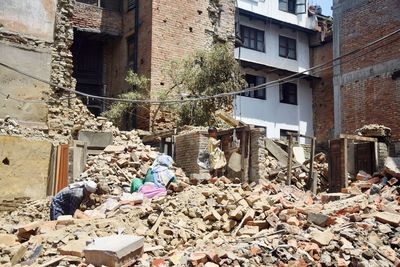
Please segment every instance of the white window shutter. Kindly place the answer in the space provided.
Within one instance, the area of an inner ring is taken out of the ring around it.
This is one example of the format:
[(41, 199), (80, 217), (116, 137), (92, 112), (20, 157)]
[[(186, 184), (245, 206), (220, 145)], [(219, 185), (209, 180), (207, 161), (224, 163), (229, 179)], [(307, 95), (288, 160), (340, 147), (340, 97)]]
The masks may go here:
[(296, 3), (296, 14), (305, 14), (306, 12), (306, 0), (297, 0)]

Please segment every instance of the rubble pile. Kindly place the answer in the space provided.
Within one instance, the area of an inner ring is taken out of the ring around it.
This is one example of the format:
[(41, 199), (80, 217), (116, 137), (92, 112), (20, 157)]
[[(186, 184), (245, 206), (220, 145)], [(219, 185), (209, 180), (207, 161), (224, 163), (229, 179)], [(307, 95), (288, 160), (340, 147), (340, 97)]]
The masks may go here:
[(22, 127), (16, 120), (11, 118), (10, 116), (7, 116), (3, 119), (0, 118), (0, 135), (18, 136), (22, 136), (35, 139), (48, 139), (48, 135), (46, 134), (41, 130), (37, 129), (33, 129)]
[[(278, 160), (267, 151), (265, 152), (264, 160), (260, 162), (262, 172), (261, 173), (261, 178), (270, 180), (278, 183), (285, 184), (287, 181), (287, 174), (288, 172), (287, 167), (282, 167)], [(314, 158), (314, 172), (317, 176), (317, 181), (319, 193), (326, 190), (328, 186), (328, 164), (326, 156), (324, 153), (318, 153)], [(293, 163), (292, 172), (292, 182), (297, 188), (302, 189), (309, 189), (308, 180), (309, 176), (310, 160), (306, 160), (305, 162), (301, 163)]]
[(50, 222), (36, 221), (27, 225), (23, 225), (27, 221), (18, 221), (17, 212), (25, 213), (23, 208), (1, 219), (0, 228), (0, 264), (9, 264), (12, 259), (17, 263), (32, 261), (41, 264), (56, 260), (62, 266), (72, 266), (84, 261), (83, 249), (87, 242), (95, 238), (116, 234), (134, 234), (145, 238), (144, 253), (137, 263), (138, 266), (166, 266), (170, 265), (191, 266), (288, 266), (395, 266), (400, 263), (400, 226), (399, 187), (386, 187), (372, 194), (370, 190), (355, 195), (342, 193), (321, 194), (314, 196), (293, 186), (282, 186), (263, 180), (258, 184), (246, 185), (231, 184), (224, 178), (225, 183), (219, 180), (214, 184), (204, 184), (186, 187), (183, 191), (150, 201), (141, 197), (138, 193), (124, 194), (120, 197), (111, 197), (102, 205), (95, 209), (95, 216), (90, 219), (70, 219)]
[(390, 136), (391, 132), (391, 129), (383, 125), (375, 124), (368, 124), (370, 125), (365, 125), (355, 131), (356, 133), (364, 136), (375, 137), (383, 137)]

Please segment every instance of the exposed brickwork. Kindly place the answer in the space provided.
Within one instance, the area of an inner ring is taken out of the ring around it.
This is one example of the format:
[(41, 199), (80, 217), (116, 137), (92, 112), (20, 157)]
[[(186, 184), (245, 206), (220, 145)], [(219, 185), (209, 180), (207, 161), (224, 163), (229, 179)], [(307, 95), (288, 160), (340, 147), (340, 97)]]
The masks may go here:
[(198, 173), (202, 170), (200, 168), (197, 164), (197, 160), (199, 151), (205, 150), (207, 146), (208, 136), (206, 132), (204, 133), (197, 132), (188, 133), (176, 136), (176, 158), (175, 160), (176, 164), (180, 166), (187, 174)]
[[(341, 54), (347, 53), (396, 30), (400, 28), (400, 6), (398, 0), (363, 0), (360, 5), (345, 11), (342, 15), (341, 28), (340, 32)], [(341, 73), (347, 73), (353, 70), (366, 67), (400, 57), (400, 36), (399, 34), (363, 51), (362, 56), (347, 63), (341, 63)], [(379, 45), (383, 48), (376, 49)]]
[(74, 27), (82, 30), (99, 33), (104, 33), (112, 35), (122, 35), (122, 17), (120, 13), (92, 5), (85, 4), (83, 3), (75, 2), (74, 7), (74, 13), (72, 18)]
[[(168, 90), (173, 85), (168, 76), (168, 72), (171, 62), (185, 58), (196, 51), (205, 49), (215, 42), (234, 42), (234, 1), (230, 0), (198, 0), (194, 1), (184, 0), (180, 0), (172, 2), (165, 0), (160, 1), (140, 1), (140, 8), (139, 53), (138, 72), (151, 78), (150, 94), (153, 99), (158, 97), (160, 91)], [(158, 113), (156, 123), (159, 126), (151, 129), (155, 131), (173, 126), (173, 121), (169, 113), (162, 110)], [(150, 115), (146, 109), (141, 109), (138, 120), (138, 125), (140, 128), (149, 129), (151, 124), (146, 123), (146, 120), (141, 118), (146, 117), (150, 119)], [(152, 115), (157, 108), (153, 105)]]
[[(340, 91), (341, 95), (341, 127), (343, 133), (351, 133), (365, 124), (375, 123), (384, 125), (392, 129), (392, 136), (395, 141), (400, 141), (400, 127), (399, 123), (400, 111), (398, 107), (400, 103), (400, 81), (392, 79), (392, 74), (399, 65), (387, 62), (400, 59), (400, 34), (396, 34), (380, 43), (362, 51), (357, 58), (352, 60), (342, 59), (340, 70), (342, 79)], [(337, 13), (341, 19), (339, 23), (339, 48), (342, 55), (360, 47), (400, 28), (400, 6), (398, 0), (361, 0), (351, 8), (345, 9), (342, 14)], [(377, 65), (383, 68), (379, 71), (373, 73), (372, 68), (377, 69)], [(342, 0), (340, 4), (348, 2), (352, 0)]]
[(392, 129), (392, 136), (394, 140), (400, 140), (400, 126), (399, 122), (400, 114), (400, 109), (396, 107), (400, 106), (400, 80), (393, 80), (389, 74), (376, 77), (370, 77), (367, 79), (346, 84), (341, 88), (342, 106), (342, 128), (344, 133), (354, 133), (355, 130), (365, 124), (382, 124)]
[[(334, 103), (333, 90), (332, 69), (327, 69), (317, 74), (321, 79), (314, 79), (312, 83), (313, 91), (313, 107), (314, 115), (313, 117), (314, 133), (317, 139), (317, 146), (323, 148), (327, 148), (327, 141), (332, 138), (334, 123)], [(312, 49), (312, 65), (315, 66), (329, 61), (333, 59), (332, 46), (332, 42), (328, 42)]]

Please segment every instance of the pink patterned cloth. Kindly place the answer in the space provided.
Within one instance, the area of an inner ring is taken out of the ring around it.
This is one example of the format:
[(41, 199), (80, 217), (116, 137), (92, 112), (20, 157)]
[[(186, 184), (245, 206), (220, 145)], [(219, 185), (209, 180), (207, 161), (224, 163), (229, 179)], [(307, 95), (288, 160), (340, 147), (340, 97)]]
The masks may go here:
[(156, 187), (156, 185), (152, 183), (145, 183), (144, 185), (139, 188), (139, 192), (143, 194), (144, 196), (145, 197), (149, 199), (155, 198), (168, 195), (167, 194), (167, 190), (164, 188), (160, 188)]

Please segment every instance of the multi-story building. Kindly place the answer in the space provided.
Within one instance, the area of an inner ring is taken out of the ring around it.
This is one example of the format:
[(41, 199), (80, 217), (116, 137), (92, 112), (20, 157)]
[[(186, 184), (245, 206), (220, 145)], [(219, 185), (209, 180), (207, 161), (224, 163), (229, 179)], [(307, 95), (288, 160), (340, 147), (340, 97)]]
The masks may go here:
[[(150, 79), (149, 97), (153, 99), (159, 96), (158, 91), (168, 90), (172, 85), (168, 75), (170, 62), (183, 58), (216, 42), (234, 42), (235, 36), (234, 24), (235, 16), (234, 2), (230, 0), (201, 0), (197, 1), (181, 0), (174, 1), (132, 0), (26, 0), (17, 1), (5, 0), (0, 2), (0, 61), (18, 69), (32, 73), (36, 77), (79, 91), (97, 96), (116, 97), (120, 94), (134, 89), (125, 80), (127, 71), (131, 69), (139, 74), (144, 75)], [(52, 119), (48, 117), (48, 106), (42, 103), (34, 103), (50, 92), (50, 86), (38, 82), (32, 83), (32, 79), (5, 69), (0, 69), (0, 79), (1, 91), (9, 96), (31, 101), (25, 104), (23, 109), (16, 107), (15, 103), (0, 98), (0, 105), (7, 108), (0, 109), (0, 116), (10, 114), (22, 120), (46, 123)], [(137, 127), (148, 130), (153, 121), (157, 120), (162, 130), (167, 122), (162, 113), (157, 119), (152, 117), (153, 107), (141, 105), (135, 110), (128, 113), (124, 121), (127, 128)], [(104, 111), (110, 102), (91, 98), (83, 98), (84, 102), (93, 113), (97, 115)], [(10, 83), (11, 78), (16, 82)]]
[(319, 32), (318, 20), (314, 9), (310, 9), (306, 0), (275, 0), (271, 1), (257, 0), (250, 1), (246, 0), (237, 0), (238, 13), (236, 29), (239, 34), (242, 45), (235, 49), (235, 56), (239, 60), (249, 86), (258, 85), (271, 82), (294, 74), (299, 73), (295, 78), (283, 83), (273, 83), (256, 91), (245, 93), (240, 96), (236, 97), (234, 104), (236, 117), (249, 124), (265, 128), (268, 138), (284, 138), (289, 131), (307, 135), (313, 135), (313, 94), (311, 84), (312, 77), (307, 70), (311, 67), (310, 58), (310, 38)]

